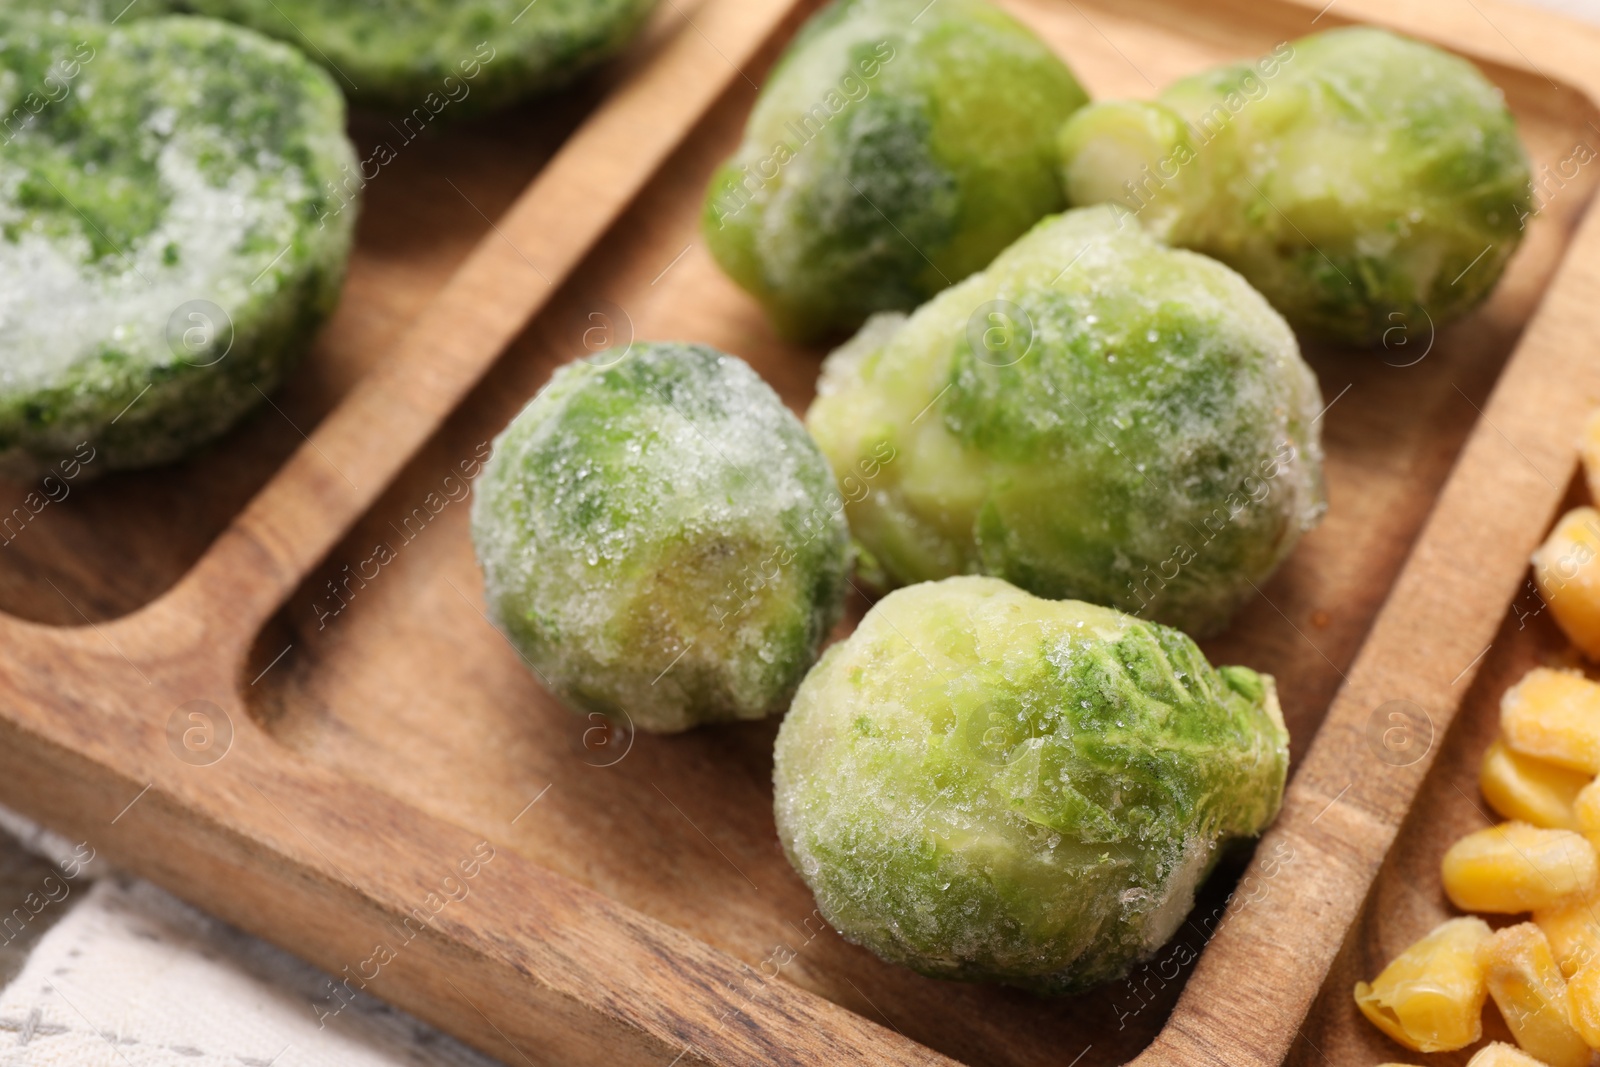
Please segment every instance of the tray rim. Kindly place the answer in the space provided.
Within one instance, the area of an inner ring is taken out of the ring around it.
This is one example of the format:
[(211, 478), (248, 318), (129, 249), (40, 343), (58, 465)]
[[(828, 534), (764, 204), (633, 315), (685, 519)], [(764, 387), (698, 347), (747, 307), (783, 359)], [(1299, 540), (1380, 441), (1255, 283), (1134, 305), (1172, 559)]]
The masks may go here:
[[(382, 493), (543, 302), (520, 301), (526, 316), (480, 326), (468, 341), (495, 354), (474, 371), (434, 365), (440, 326), (462, 333), (452, 307), (487, 269), (516, 278), (521, 251), (493, 248), (563, 206), (559, 181), (574, 179), (591, 199), (604, 140), (639, 114), (656, 115), (663, 70), (694, 73), (695, 101), (657, 129), (649, 165), (608, 177), (614, 210), (551, 264), (552, 293), (740, 75), (737, 68), (793, 24), (812, 0), (711, 0), (697, 12), (702, 23), (739, 37), (742, 59), (725, 71), (695, 71), (694, 40), (686, 28), (604, 103), (537, 178), (399, 343), (401, 371), (366, 375), (177, 583), (145, 608), (99, 626), (60, 628), (0, 616), (0, 638), (40, 659), (0, 653), (0, 738), (0, 798), (29, 814), (103, 843), (119, 863), (319, 963), (329, 951), (304, 952), (310, 932), (290, 934), (308, 910), (393, 920), (426, 884), (425, 873), (358, 886), (317, 842), (340, 844), (335, 829), (355, 812), (379, 832), (367, 846), (405, 856), (423, 838), (435, 857), (467, 855), (477, 837), (334, 773), (305, 765), (255, 726), (238, 697), (245, 659), (262, 624)], [(551, 1037), (528, 1003), (566, 1022), (570, 1061), (605, 1063), (623, 1049), (665, 1062), (815, 1062), (795, 1051), (847, 1048), (865, 1063), (953, 1063), (814, 994), (786, 985), (767, 991), (769, 1004), (730, 1005), (722, 989), (702, 988), (699, 1007), (736, 1009), (749, 1025), (708, 1034), (680, 1011), (659, 1015), (620, 1002), (668, 977), (680, 1002), (685, 979), (740, 976), (745, 964), (511, 853), (494, 872), (512, 867), (517, 888), (538, 887), (546, 914), (508, 945), (491, 928), (451, 914), (422, 936), (403, 973), (374, 991), (437, 1023), (441, 997), (466, 1001), (494, 1031), (460, 1035), (512, 1062), (526, 1058), (510, 1035)], [(1432, 758), (1416, 763), (1404, 793), (1324, 788), (1316, 775), (1339, 737), (1348, 749), (1362, 694), (1345, 682), (1299, 768), (1280, 822), (1266, 838), (1323, 858), (1340, 877), (1316, 884), (1347, 919), (1315, 945), (1316, 980), (1263, 989), (1270, 968), (1258, 968), (1251, 1003), (1305, 1016)], [(1377, 22), (1522, 72), (1548, 77), (1481, 10), (1532, 20), (1558, 48), (1550, 68), (1597, 109), (1600, 75), (1585, 73), (1581, 43), (1600, 54), (1600, 30), (1498, 0), (1468, 0), (1490, 30), (1440, 22), (1421, 0), (1275, 0), (1276, 6)], [(1443, 505), (1480, 466), (1491, 470), (1497, 423), (1536, 333), (1543, 337), (1553, 295), (1582, 306), (1569, 288), (1600, 294), (1600, 275), (1579, 269), (1579, 253), (1600, 254), (1600, 218), (1580, 224), (1372, 626), (1349, 673), (1352, 681), (1371, 673), (1375, 644), (1413, 572), (1430, 569)], [(1294, 1036), (1240, 1045), (1263, 1036), (1245, 1020), (1198, 1005), (1198, 989), (1251, 977), (1218, 959), (1273, 943), (1259, 916), (1235, 903), (1142, 1064), (1190, 1063), (1228, 1053), (1218, 1062), (1277, 1064)], [(168, 765), (164, 727), (166, 694), (199, 689), (217, 695), (238, 730), (227, 789)], [(388, 406), (423, 425), (412, 447), (373, 462), (354, 431)], [(576, 963), (585, 922), (605, 923), (627, 936), (607, 942), (626, 964), (603, 976)], [(138, 671), (152, 698), (108, 711), (112, 687), (102, 681), (124, 661)], [(1346, 797), (1331, 823), (1362, 841), (1357, 848), (1300, 829), (1299, 818), (1318, 809), (1310, 827)], [(286, 900), (237, 893), (237, 865), (264, 877)], [(1524, 568), (1508, 580), (1482, 582), (1485, 593), (1508, 586), (1488, 628), (1496, 628)], [(1577, 465), (1572, 453), (1539, 529), (1541, 535)], [(528, 901), (486, 883), (480, 896), (526, 909)], [(305, 539), (283, 516), (320, 516)], [(283, 819), (274, 826), (261, 817), (262, 797)], [(472, 998), (441, 970), (447, 966), (478, 995)], [(1436, 711), (1447, 727), (1460, 698)], [(357, 489), (338, 472), (352, 469), (368, 489)], [(616, 985), (623, 971), (638, 984)]]

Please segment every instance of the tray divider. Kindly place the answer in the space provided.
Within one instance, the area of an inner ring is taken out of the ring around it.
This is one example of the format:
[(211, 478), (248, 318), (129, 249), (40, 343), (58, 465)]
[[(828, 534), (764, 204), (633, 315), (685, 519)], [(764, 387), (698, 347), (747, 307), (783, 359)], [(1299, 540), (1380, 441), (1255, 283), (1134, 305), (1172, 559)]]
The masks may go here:
[(708, 0), (688, 14), (675, 2), (671, 7), (684, 22), (653, 60), (642, 64), (558, 152), (400, 338), (390, 356), (361, 381), (252, 500), (185, 577), (149, 610), (193, 614), (204, 603), (223, 606), (238, 638), (248, 644), (259, 628), (360, 518), (540, 310), (720, 97), (747, 78), (743, 71), (808, 0)]

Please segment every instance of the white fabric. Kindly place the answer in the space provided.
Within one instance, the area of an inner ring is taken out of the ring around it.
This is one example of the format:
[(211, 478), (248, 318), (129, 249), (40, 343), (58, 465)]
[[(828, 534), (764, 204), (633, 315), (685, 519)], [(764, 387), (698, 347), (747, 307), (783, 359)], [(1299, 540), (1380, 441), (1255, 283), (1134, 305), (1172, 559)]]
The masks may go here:
[(0, 994), (0, 1067), (401, 1067), (491, 1067), (492, 1062), (416, 1020), (364, 995), (320, 1029), (311, 1004), (326, 992), (327, 976), (285, 953), (206, 916), (149, 883), (113, 876), (90, 883), (77, 879), (62, 905), (75, 907), (39, 941), (20, 975)]
[(108, 866), (104, 860), (93, 857), (92, 851), (80, 851), (71, 841), (4, 807), (0, 807), (0, 829), (21, 843), (27, 851), (51, 861), (74, 879), (93, 878), (107, 873)]

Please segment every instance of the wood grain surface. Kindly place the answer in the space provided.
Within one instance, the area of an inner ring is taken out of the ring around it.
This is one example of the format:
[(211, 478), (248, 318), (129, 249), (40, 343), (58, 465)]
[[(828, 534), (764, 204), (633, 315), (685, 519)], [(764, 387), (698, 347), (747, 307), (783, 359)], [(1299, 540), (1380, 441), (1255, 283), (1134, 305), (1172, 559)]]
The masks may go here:
[[(1440, 866), (1445, 850), (1463, 835), (1501, 821), (1488, 806), (1478, 790), (1478, 772), (1485, 750), (1498, 735), (1500, 696), (1529, 670), (1540, 666), (1583, 669), (1596, 678), (1595, 666), (1584, 662), (1556, 626), (1536, 591), (1526, 584), (1518, 590), (1467, 693), (1455, 728), (1434, 743), (1439, 752), (1355, 926), (1350, 932), (1289, 1060), (1296, 1067), (1325, 1063), (1377, 1063), (1410, 1056), (1368, 1023), (1355, 1007), (1352, 992), (1356, 981), (1369, 981), (1399, 952), (1445, 919), (1458, 915), (1441, 887)], [(1485, 1010), (1485, 1040), (1513, 1040), (1497, 1010)], [(1426, 1057), (1426, 1063), (1462, 1067), (1477, 1046), (1459, 1052)], [(1485, 916), (1495, 928), (1526, 920), (1526, 916)], [(1566, 501), (1567, 507), (1590, 502), (1575, 483)], [(1600, 394), (1589, 398), (1600, 407)]]
[[(1381, 925), (1385, 887), (1421, 878), (1429, 861), (1385, 870), (1365, 921), (1361, 906), (1429, 767), (1420, 815), (1471, 783), (1451, 755), (1473, 729), (1444, 734), (1462, 695), (1476, 723), (1504, 653), (1488, 646), (1569, 480), (1577, 422), (1600, 398), (1596, 335), (1600, 230), (1579, 227), (1595, 178), (1586, 172), (1553, 194), (1492, 302), (1463, 324), (1374, 353), (1309, 351), (1324, 388), (1331, 514), (1208, 654), (1276, 674), (1295, 741), (1290, 803), (1226, 907), (1244, 857), (1209, 886), (1188, 927), (1129, 982), (1064, 1001), (925, 979), (877, 960), (828, 929), (778, 849), (770, 815), (771, 722), (658, 738), (610, 729), (558, 707), (486, 620), (466, 528), (465, 481), (492, 437), (563, 361), (614, 342), (671, 337), (713, 343), (747, 358), (797, 411), (808, 403), (823, 350), (783, 345), (696, 240), (697, 208), (712, 167), (733, 146), (767, 64), (810, 5), (784, 0), (668, 1), (648, 39), (596, 85), (563, 102), (447, 129), (410, 145), (371, 187), (341, 312), (284, 394), (207, 453), (170, 469), (76, 484), (0, 551), (0, 800), (81, 838), (127, 867), (513, 1063), (964, 1063), (977, 1065), (1275, 1063), (1333, 1044), (1340, 1064), (1372, 1057), (1337, 990), (1426, 918), (1414, 908)], [(1354, 18), (1392, 23), (1472, 55), (1504, 89), (1536, 161), (1553, 166), (1600, 135), (1583, 92), (1599, 34), (1504, 4), (1279, 4), (1006, 0), (1069, 59), (1095, 96), (1146, 96), (1174, 77)], [(1371, 735), (1403, 699), (1422, 711), (1434, 741), (1396, 749)], [(206, 722), (232, 739), (198, 755), (173, 739)], [(388, 135), (377, 120), (357, 121), (363, 149)], [(337, 1026), (338, 989), (313, 1010)], [(1342, 946), (1328, 994), (1303, 1024)]]

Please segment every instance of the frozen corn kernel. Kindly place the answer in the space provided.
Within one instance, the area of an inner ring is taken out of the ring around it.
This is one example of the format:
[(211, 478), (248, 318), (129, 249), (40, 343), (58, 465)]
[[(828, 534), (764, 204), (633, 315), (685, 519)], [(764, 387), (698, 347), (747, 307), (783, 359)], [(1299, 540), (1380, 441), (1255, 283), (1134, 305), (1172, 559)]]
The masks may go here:
[(1505, 743), (1515, 751), (1592, 775), (1600, 774), (1600, 686), (1575, 671), (1535, 668), (1504, 694), (1501, 706), (1501, 725)]
[(1533, 912), (1533, 920), (1546, 934), (1557, 962), (1565, 976), (1570, 979), (1582, 966), (1592, 959), (1600, 959), (1600, 889)]
[(1580, 830), (1574, 807), (1579, 792), (1594, 780), (1589, 776), (1513, 750), (1497, 739), (1487, 750), (1480, 771), (1480, 789), (1491, 807), (1506, 819), (1525, 822), (1541, 827)]
[(1354, 989), (1357, 1007), (1379, 1029), (1405, 1047), (1422, 1052), (1450, 1051), (1467, 1046), (1481, 1037), (1481, 1014), (1487, 991), (1483, 967), (1477, 959), (1478, 948), (1492, 936), (1484, 920), (1469, 917), (1449, 920), (1406, 949), (1385, 968), (1372, 983), (1358, 982)]
[(1559, 626), (1571, 641), (1590, 659), (1600, 659), (1600, 512), (1592, 507), (1579, 507), (1569, 512), (1559, 520), (1543, 545), (1535, 551), (1532, 560), (1537, 588)]
[(1584, 963), (1568, 982), (1568, 1002), (1570, 1021), (1591, 1048), (1600, 1048), (1600, 958), (1592, 958)]
[(1541, 1061), (1521, 1050), (1507, 1044), (1497, 1042), (1486, 1046), (1473, 1056), (1467, 1063), (1467, 1067), (1549, 1067)]
[(1600, 862), (1593, 847), (1584, 837), (1572, 831), (1540, 828), (1514, 821), (1479, 831), (1460, 839), (1445, 854), (1442, 865), (1443, 885), (1451, 901), (1463, 911), (1513, 914), (1548, 907), (1577, 894), (1588, 893), (1600, 880)]
[(1573, 812), (1577, 830), (1590, 840), (1590, 842), (1600, 849), (1600, 779), (1595, 779), (1578, 792), (1573, 801)]
[(1545, 933), (1533, 923), (1523, 923), (1500, 930), (1478, 947), (1477, 958), (1484, 971), (1487, 988), (1520, 1047), (1553, 1067), (1590, 1067), (1591, 1049), (1569, 1020), (1566, 982), (1558, 967)]
[(1600, 410), (1596, 410), (1590, 417), (1585, 425), (1580, 438), (1579, 451), (1591, 500), (1600, 501)]

